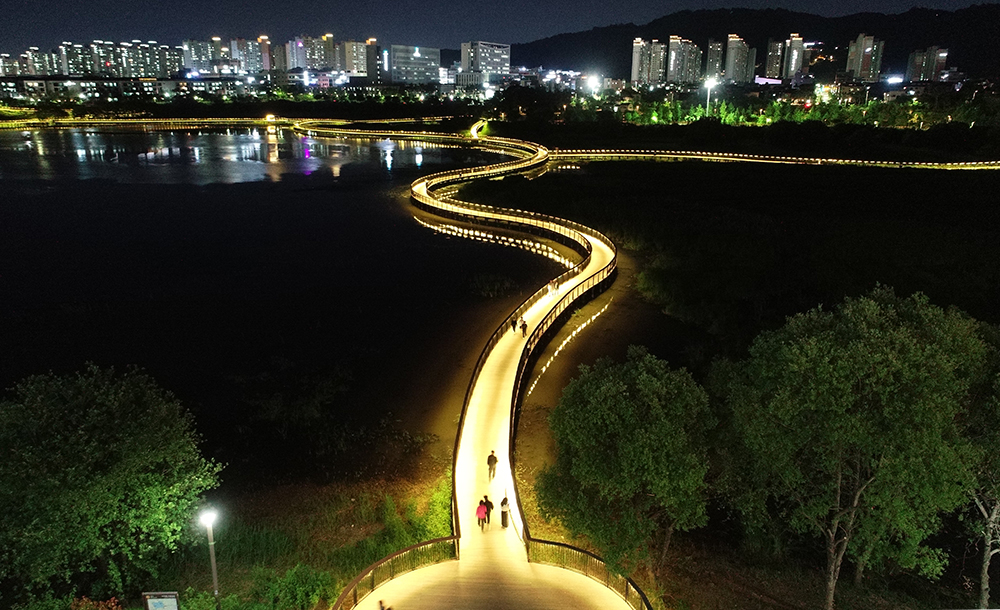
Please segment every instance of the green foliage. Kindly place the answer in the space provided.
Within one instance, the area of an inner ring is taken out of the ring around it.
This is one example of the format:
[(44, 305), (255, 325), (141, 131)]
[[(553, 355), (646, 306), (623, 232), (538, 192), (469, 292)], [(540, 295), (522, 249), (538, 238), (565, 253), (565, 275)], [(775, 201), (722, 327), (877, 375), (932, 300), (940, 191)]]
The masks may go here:
[(733, 438), (738, 439), (731, 470), (734, 502), (752, 519), (783, 518), (794, 531), (821, 536), (826, 550), (829, 605), (845, 552), (860, 564), (889, 561), (932, 577), (941, 573), (944, 556), (923, 544), (940, 527), (940, 514), (961, 506), (970, 482), (963, 464), (969, 451), (956, 424), (968, 401), (970, 388), (986, 360), (987, 348), (979, 334), (979, 324), (962, 312), (932, 306), (922, 294), (900, 299), (889, 288), (879, 287), (863, 297), (847, 299), (832, 312), (817, 309), (789, 318), (784, 327), (758, 336), (747, 360), (732, 367), (723, 391), (732, 415)]
[(69, 610), (74, 601), (72, 595), (60, 597), (55, 597), (50, 593), (46, 593), (40, 596), (30, 596), (24, 601), (12, 605), (10, 610)]
[(587, 535), (613, 567), (619, 569), (645, 558), (657, 532), (662, 532), (664, 551), (672, 532), (704, 525), (707, 519), (705, 510), (707, 461), (705, 434), (715, 424), (707, 408), (707, 396), (685, 370), (670, 370), (667, 364), (633, 345), (624, 364), (616, 364), (604, 358), (591, 367), (581, 365), (580, 374), (566, 388), (549, 422), (559, 450), (556, 464), (541, 474), (537, 486), (540, 507), (545, 517), (557, 517), (574, 533)]
[(279, 576), (273, 571), (261, 567), (254, 571), (251, 598), (265, 607), (274, 610), (309, 610), (314, 607), (322, 600), (331, 605), (339, 593), (337, 584), (329, 571), (319, 570), (299, 564)]
[(422, 520), (422, 531), (421, 540), (427, 540), (450, 536), (452, 535), (452, 500), (450, 470), (433, 491), (428, 504), (428, 509)]
[(219, 465), (200, 457), (191, 416), (170, 393), (158, 387), (152, 379), (134, 368), (122, 374), (90, 365), (81, 372), (63, 377), (51, 374), (29, 377), (15, 386), (11, 395), (0, 404), (0, 511), (0, 580), (8, 581), (16, 599), (32, 592), (78, 590), (104, 596), (136, 585), (144, 576), (156, 573), (163, 557), (189, 540), (189, 525), (202, 493), (218, 484)]
[[(189, 586), (180, 596), (180, 607), (184, 610), (217, 610), (215, 597), (209, 591), (196, 591)], [(218, 607), (222, 610), (271, 610), (271, 606), (258, 601), (244, 600), (233, 594), (220, 597)]]

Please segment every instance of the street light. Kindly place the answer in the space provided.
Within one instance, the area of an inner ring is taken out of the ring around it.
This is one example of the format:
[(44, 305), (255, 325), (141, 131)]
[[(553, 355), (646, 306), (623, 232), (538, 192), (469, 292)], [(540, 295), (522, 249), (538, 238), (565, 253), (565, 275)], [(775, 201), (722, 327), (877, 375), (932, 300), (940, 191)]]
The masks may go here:
[(717, 79), (713, 78), (710, 78), (705, 81), (704, 87), (705, 86), (707, 90), (706, 101), (706, 113), (710, 115), (710, 101), (711, 91), (718, 83)]
[(203, 511), (200, 515), (199, 520), (207, 529), (213, 584), (214, 594), (217, 610), (220, 606), (219, 597), (219, 591), (216, 560), (214, 547), (215, 543), (213, 535), (213, 524), (217, 516), (217, 511), (210, 509)]

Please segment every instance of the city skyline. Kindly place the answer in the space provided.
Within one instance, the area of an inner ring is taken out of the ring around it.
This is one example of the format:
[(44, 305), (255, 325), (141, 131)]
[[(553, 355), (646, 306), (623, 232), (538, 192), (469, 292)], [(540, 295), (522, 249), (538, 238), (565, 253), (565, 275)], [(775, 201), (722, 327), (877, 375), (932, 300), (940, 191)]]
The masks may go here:
[(388, 43), (456, 49), (467, 40), (493, 40), (516, 44), (617, 23), (643, 24), (680, 10), (732, 8), (780, 8), (825, 16), (838, 16), (862, 12), (900, 13), (917, 6), (951, 11), (971, 6), (974, 2), (962, 0), (940, 0), (919, 3), (909, 0), (854, 1), (838, 3), (748, 0), (695, 2), (684, 0), (665, 5), (655, 0), (636, 0), (628, 5), (613, 5), (595, 0), (551, 0), (542, 3), (514, 0), (504, 3), (442, 0), (432, 3), (410, 0), (378, 0), (336, 7), (292, 0), (276, 12), (259, 0), (249, 0), (239, 4), (226, 0), (216, 3), (207, 15), (204, 4), (183, 0), (169, 4), (115, 0), (59, 0), (47, 4), (44, 11), (28, 0), (5, 0), (5, 27), (0, 30), (0, 52), (12, 53), (33, 46), (43, 48), (54, 47), (64, 40), (155, 40), (173, 46), (185, 39), (269, 35), (273, 39), (292, 39), (319, 26), (340, 40), (377, 38)]

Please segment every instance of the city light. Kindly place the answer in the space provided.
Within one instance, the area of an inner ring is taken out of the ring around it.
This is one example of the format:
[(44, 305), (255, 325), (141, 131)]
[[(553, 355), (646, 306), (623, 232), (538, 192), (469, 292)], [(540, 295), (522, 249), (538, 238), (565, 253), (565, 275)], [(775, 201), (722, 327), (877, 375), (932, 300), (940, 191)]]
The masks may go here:
[(707, 91), (706, 100), (706, 113), (711, 115), (710, 105), (710, 101), (711, 91), (719, 82), (714, 78), (710, 78), (706, 80), (704, 85)]

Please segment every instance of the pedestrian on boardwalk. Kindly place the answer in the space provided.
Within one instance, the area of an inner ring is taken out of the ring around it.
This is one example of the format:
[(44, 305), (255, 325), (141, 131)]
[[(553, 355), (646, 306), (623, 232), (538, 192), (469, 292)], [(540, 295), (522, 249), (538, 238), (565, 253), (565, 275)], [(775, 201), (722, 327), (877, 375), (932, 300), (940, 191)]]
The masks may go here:
[(495, 455), (495, 451), (491, 451), (490, 455), (487, 457), (488, 471), (489, 479), (492, 480), (495, 476), (498, 459)]
[(491, 513), (494, 508), (494, 504), (489, 500), (487, 495), (484, 495), (484, 504), (486, 513), (485, 517), (486, 519), (486, 523), (489, 524), (490, 522), (490, 517)]
[(522, 333), (522, 337), (526, 337), (527, 335), (527, 325), (526, 321), (522, 318), (521, 317), (520, 326)]
[(518, 325), (518, 319), (513, 317), (511, 321), (512, 331), (516, 333), (516, 332)]
[(501, 502), (502, 528), (508, 528), (509, 509), (510, 511), (508, 499), (505, 495)]
[(486, 504), (483, 500), (480, 500), (479, 505), (476, 511), (477, 519), (482, 531), (484, 529), (488, 514)]

